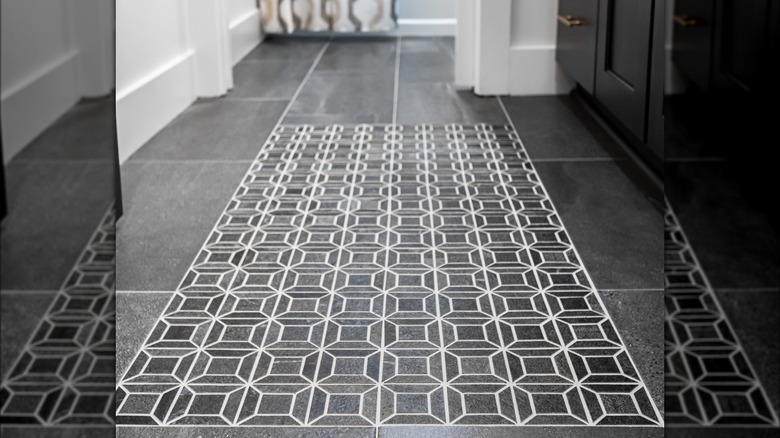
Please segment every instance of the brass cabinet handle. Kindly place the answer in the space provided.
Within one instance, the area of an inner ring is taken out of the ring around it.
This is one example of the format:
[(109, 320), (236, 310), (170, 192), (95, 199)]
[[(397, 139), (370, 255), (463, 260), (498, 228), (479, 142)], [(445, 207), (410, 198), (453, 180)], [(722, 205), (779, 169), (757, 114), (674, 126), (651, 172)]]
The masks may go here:
[(582, 20), (576, 18), (570, 15), (561, 16), (559, 15), (557, 20), (568, 27), (571, 27), (580, 26), (583, 24)]
[(683, 14), (684, 15), (675, 15), (674, 18), (675, 23), (682, 27), (692, 27), (698, 25), (698, 21), (696, 19)]

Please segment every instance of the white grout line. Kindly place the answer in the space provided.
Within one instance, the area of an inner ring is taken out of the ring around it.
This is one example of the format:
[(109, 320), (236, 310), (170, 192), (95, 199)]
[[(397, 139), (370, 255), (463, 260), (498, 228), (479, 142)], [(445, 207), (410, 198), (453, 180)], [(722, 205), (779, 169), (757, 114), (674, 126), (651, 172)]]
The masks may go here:
[(397, 125), (398, 99), (400, 80), (400, 72), (401, 50), (401, 43), (402, 37), (397, 35), (396, 50), (395, 70), (394, 83), (393, 112), (392, 125)]
[(135, 295), (139, 295), (168, 294), (175, 294), (177, 291), (169, 291), (147, 290), (121, 290), (114, 293), (116, 294)]
[[(561, 226), (571, 241), (571, 247), (580, 264), (592, 290), (600, 305), (603, 313), (606, 318), (613, 326), (614, 330), (639, 378), (640, 381), (648, 393), (648, 397), (658, 420), (658, 426), (664, 427), (664, 417), (657, 406), (655, 399), (650, 392), (649, 387), (645, 381), (627, 347), (629, 344), (625, 342), (619, 330), (615, 326), (614, 321), (611, 317), (585, 264), (584, 260), (580, 255), (570, 233), (569, 233), (564, 224), (562, 218), (559, 218)], [(517, 137), (518, 141), (525, 152), (527, 151), (505, 106), (500, 96), (497, 96), (498, 103), (501, 107), (508, 122)], [(554, 211), (559, 212), (549, 194), (547, 197)], [(546, 189), (541, 181), (541, 177), (537, 174), (539, 180), (541, 189), (546, 193)], [(534, 169), (533, 160), (529, 158), (529, 162)], [(659, 395), (663, 396), (663, 393)]]
[(291, 98), (281, 97), (264, 97), (259, 98), (255, 97), (220, 97), (214, 99), (214, 101), (231, 102), (288, 102)]
[(627, 157), (576, 157), (572, 158), (534, 158), (533, 161), (537, 163), (552, 162), (608, 162), (623, 161), (627, 161), (630, 159)]
[(331, 37), (322, 47), (307, 73), (290, 99), (288, 104), (278, 121), (272, 132), (275, 132), (286, 116), (304, 87), (316, 68), (324, 54), (329, 47), (334, 37)]
[(201, 160), (195, 159), (130, 159), (122, 164), (122, 166), (135, 163), (140, 164), (150, 163), (167, 164), (165, 163), (174, 164), (249, 164), (254, 163), (254, 160), (248, 159), (227, 160), (215, 159), (205, 159)]

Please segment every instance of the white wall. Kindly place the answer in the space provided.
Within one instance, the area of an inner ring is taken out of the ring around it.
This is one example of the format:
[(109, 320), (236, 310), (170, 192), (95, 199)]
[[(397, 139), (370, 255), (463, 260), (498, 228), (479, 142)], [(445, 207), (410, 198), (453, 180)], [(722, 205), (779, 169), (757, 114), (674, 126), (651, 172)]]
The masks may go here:
[(194, 50), (189, 46), (187, 0), (117, 0), (116, 27), (116, 83), (117, 87), (116, 110), (120, 162), (127, 158), (195, 100), (194, 61)]
[(566, 94), (573, 88), (574, 84), (557, 65), (555, 61), (558, 0), (512, 0), (511, 9), (510, 56), (509, 64), (510, 78), (508, 93), (512, 95)]
[(235, 65), (251, 51), (262, 39), (262, 35), (260, 23), (260, 13), (258, 7), (257, 0), (224, 0), (226, 3), (226, 16), (229, 35), (232, 65)]
[(398, 33), (405, 35), (454, 35), (456, 26), (456, 1), (450, 0), (397, 0), (396, 5), (396, 10), (398, 22)]
[(225, 94), (232, 86), (232, 66), (258, 44), (261, 37), (259, 17), (256, 0), (117, 0), (116, 66), (117, 70), (117, 118), (120, 161), (124, 161), (199, 97), (213, 97)]
[(3, 124), (3, 157), (6, 162), (74, 105), (83, 96), (99, 96), (108, 94), (112, 88), (113, 79), (110, 29), (105, 18), (113, 14), (111, 2), (96, 0), (2, 0), (2, 9), (2, 67), (0, 71), (0, 82)]
[(459, 11), (456, 35), (456, 85), (461, 88), (474, 88), (475, 93), (482, 95), (549, 95), (569, 93), (575, 83), (564, 74), (555, 61), (558, 0), (458, 0)]

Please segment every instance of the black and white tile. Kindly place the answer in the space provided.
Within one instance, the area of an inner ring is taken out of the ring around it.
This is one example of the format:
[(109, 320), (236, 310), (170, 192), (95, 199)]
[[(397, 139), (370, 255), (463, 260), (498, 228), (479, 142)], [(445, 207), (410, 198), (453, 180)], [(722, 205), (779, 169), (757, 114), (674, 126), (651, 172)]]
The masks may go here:
[(112, 206), (102, 220), (66, 281), (5, 380), (0, 391), (0, 422), (5, 425), (78, 426), (113, 425), (115, 410), (115, 305), (114, 296), (115, 274), (115, 218)]
[(723, 311), (671, 207), (667, 205), (665, 237), (666, 315), (665, 420), (668, 426), (778, 426), (778, 421), (765, 392), (729, 321)]
[(499, 425), (661, 425), (661, 419), (514, 130), (504, 125), (376, 125), (280, 126), (268, 139), (140, 352), (119, 383), (117, 421), (123, 425), (177, 425), (366, 426), (402, 424)]

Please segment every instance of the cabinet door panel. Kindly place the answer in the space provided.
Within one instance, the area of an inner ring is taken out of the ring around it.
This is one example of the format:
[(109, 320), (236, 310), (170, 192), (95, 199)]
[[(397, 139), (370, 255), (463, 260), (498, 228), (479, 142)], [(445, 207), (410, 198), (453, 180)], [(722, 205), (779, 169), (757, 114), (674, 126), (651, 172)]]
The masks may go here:
[(599, 11), (598, 51), (596, 73), (595, 97), (608, 109), (641, 141), (646, 140), (646, 112), (650, 58), (653, 0), (600, 0)]
[(556, 60), (567, 73), (585, 89), (592, 94), (594, 92), (597, 36), (598, 0), (560, 0), (558, 10), (559, 18), (557, 30), (557, 39)]
[(754, 92), (756, 87), (761, 63), (765, 61), (768, 38), (769, 31), (767, 18), (770, 13), (770, 0), (720, 0), (719, 5), (718, 17), (720, 25), (716, 43), (717, 50), (714, 58), (715, 86), (722, 90), (732, 90), (736, 89), (745, 92)]
[(710, 89), (710, 81), (713, 26), (714, 0), (676, 0), (674, 14), (673, 43), (673, 60), (675, 64), (686, 77), (704, 90)]

